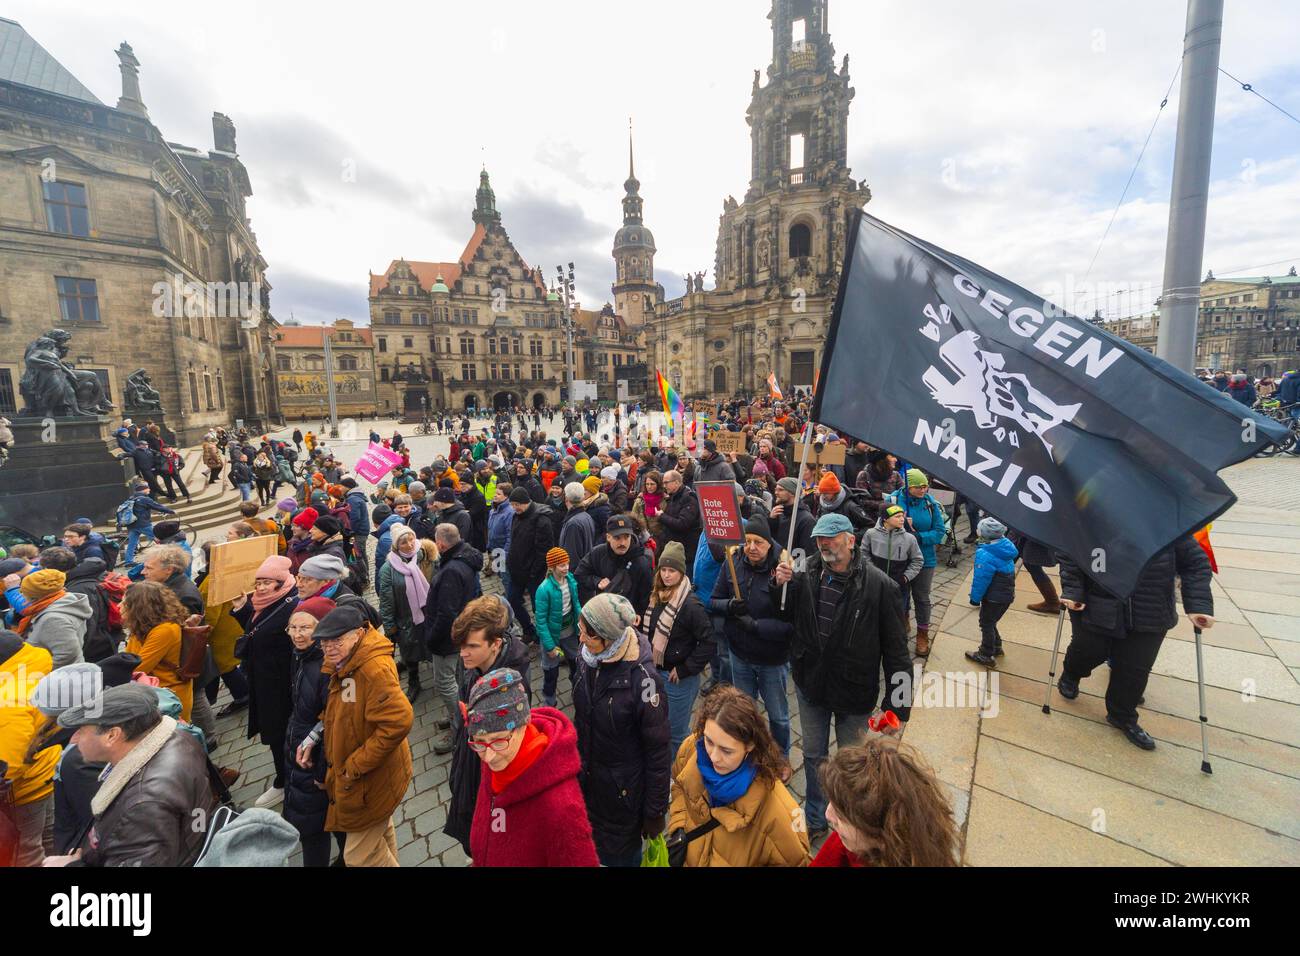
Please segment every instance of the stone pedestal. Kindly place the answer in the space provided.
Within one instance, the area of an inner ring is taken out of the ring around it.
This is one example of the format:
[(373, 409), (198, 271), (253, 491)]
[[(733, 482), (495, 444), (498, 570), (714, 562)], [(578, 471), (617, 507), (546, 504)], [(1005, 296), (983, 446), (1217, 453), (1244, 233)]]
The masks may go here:
[(0, 470), (0, 524), (14, 525), (38, 536), (50, 533), (60, 537), (63, 527), (77, 517), (89, 517), (97, 524), (112, 522), (115, 509), (129, 494), (126, 468), (116, 457), (121, 454), (110, 434), (117, 424), (103, 416), (95, 418), (19, 418), (11, 424), (15, 439), (8, 461)]

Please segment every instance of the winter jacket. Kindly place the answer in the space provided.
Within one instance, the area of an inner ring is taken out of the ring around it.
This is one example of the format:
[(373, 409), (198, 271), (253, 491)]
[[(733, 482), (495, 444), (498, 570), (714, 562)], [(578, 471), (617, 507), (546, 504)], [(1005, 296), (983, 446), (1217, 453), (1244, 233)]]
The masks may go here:
[(591, 516), (584, 507), (569, 508), (565, 516), (559, 537), (559, 547), (567, 552), (572, 566), (576, 567), (594, 547), (596, 539), (595, 524)]
[[(531, 724), (548, 739), (546, 747), (531, 766), (497, 795), (491, 791), (491, 773), (482, 771), (470, 837), (471, 855), (475, 866), (551, 867), (598, 866), (591, 826), (577, 777), (581, 769), (576, 730), (565, 715), (556, 709), (542, 706), (531, 709)], [(510, 821), (505, 827), (498, 824), (501, 819)]]
[[(823, 569), (819, 553), (808, 556), (805, 571), (795, 573), (790, 581), (784, 610), (777, 604), (777, 615), (795, 625), (791, 650), (792, 674), (799, 690), (810, 703), (841, 714), (871, 714), (878, 702), (905, 722), (909, 718), (912, 693), (912, 662), (907, 648), (900, 589), (859, 550), (850, 561), (850, 572), (825, 643), (820, 636), (817, 614)], [(888, 681), (882, 701), (878, 678), (883, 663)]]
[[(543, 650), (548, 653), (558, 645), (558, 640), (564, 629), (563, 596), (559, 585), (553, 576), (548, 575), (534, 593), (534, 622)], [(574, 575), (571, 573), (566, 576), (571, 602), (570, 614), (575, 624), (581, 609), (578, 586)]]
[(525, 489), (533, 501), (539, 504), (544, 504), (546, 500), (547, 490), (535, 476), (530, 474), (523, 476), (512, 476), (513, 487)]
[(204, 614), (204, 601), (197, 587), (185, 572), (173, 571), (164, 583), (176, 596), (190, 614)]
[(333, 832), (357, 832), (388, 821), (404, 797), (412, 778), (412, 758), (407, 738), (413, 724), (413, 710), (400, 685), (391, 642), (371, 627), (336, 672), (323, 665), (330, 678), (324, 718), (323, 751), (327, 761), (326, 783), (329, 805), (324, 829)]
[(147, 635), (132, 634), (126, 643), (125, 652), (139, 656), (142, 660), (136, 669), (157, 679), (160, 686), (173, 692), (181, 702), (181, 719), (189, 722), (193, 700), (193, 683), (191, 679), (182, 680), (179, 675), (180, 654), (182, 646), (181, 628), (179, 624), (168, 621), (159, 624), (150, 630)]
[(733, 483), (737, 481), (736, 469), (722, 454), (716, 454), (706, 462), (702, 459), (698, 460), (694, 482), (703, 482), (724, 481)]
[[(394, 570), (387, 559), (379, 570), (377, 592), (384, 634), (398, 647), (404, 662), (428, 660), (427, 642), (428, 618), (418, 628), (414, 625), (408, 601), (404, 576)], [(437, 549), (432, 541), (418, 541), (417, 566), (428, 582), (432, 583), (437, 562)]]
[(729, 574), (719, 574), (708, 606), (716, 622), (723, 630), (731, 651), (746, 662), (759, 665), (780, 665), (788, 662), (793, 628), (789, 622), (775, 616), (781, 588), (772, 582), (772, 572), (780, 560), (782, 550), (778, 544), (771, 542), (771, 547), (764, 561), (756, 568), (739, 548), (733, 558), (741, 596), (749, 607), (745, 619), (729, 613), (733, 590)]
[(1300, 400), (1300, 373), (1292, 371), (1284, 375), (1274, 397), (1283, 405), (1293, 404)]
[(719, 820), (719, 826), (687, 844), (685, 867), (805, 867), (811, 858), (806, 827), (791, 824), (802, 819), (799, 804), (781, 781), (770, 782), (757, 775), (745, 794), (728, 806), (710, 807), (708, 795), (697, 761), (696, 735), (692, 734), (681, 745), (672, 768), (672, 789), (668, 833), (681, 829), (689, 832), (707, 823), (711, 817)]
[(397, 524), (405, 524), (404, 520), (401, 516), (394, 514), (388, 517), (371, 533), (377, 540), (375, 555), (375, 584), (378, 589), (379, 574), (386, 562), (387, 555), (391, 547), (391, 528)]
[[(670, 673), (676, 667), (680, 679), (690, 677), (700, 673), (712, 658), (715, 650), (715, 630), (705, 605), (693, 591), (686, 598), (673, 622), (664, 654), (663, 670)], [(664, 604), (654, 604), (648, 608), (642, 619), (642, 630), (652, 644), (659, 620), (665, 608)]]
[(22, 806), (45, 799), (53, 792), (52, 782), (61, 751), (59, 746), (47, 747), (36, 752), (27, 763), (29, 743), (47, 720), (39, 710), (28, 703), (32, 693), (40, 680), (54, 669), (50, 652), (23, 642), (8, 658), (0, 661), (0, 685), (5, 688), (6, 698), (0, 708), (0, 760), (9, 765), (4, 778), (12, 785), (15, 804)]
[(77, 847), (77, 842), (88, 829), (93, 820), (92, 801), (100, 786), (100, 777), (106, 765), (102, 763), (87, 763), (79, 749), (73, 746), (68, 746), (63, 749), (57, 768), (57, 775), (54, 781), (54, 853), (58, 855), (71, 854)]
[(207, 757), (201, 744), (171, 717), (163, 717), (161, 722), (143, 738), (123, 761), (114, 766), (93, 799), (94, 823), (88, 839), (82, 844), (84, 865), (108, 867), (172, 867), (192, 865), (202, 848), (207, 832), (194, 821), (209, 819), (217, 804), (208, 778)]
[(912, 580), (922, 571), (923, 557), (917, 537), (904, 529), (895, 531), (877, 526), (867, 530), (863, 540), (863, 548), (869, 553), (872, 563), (900, 586)]
[(488, 551), (495, 561), (496, 554), (508, 555), (515, 516), (509, 501), (504, 501), (491, 507), (488, 518), (487, 541)]
[[(621, 595), (629, 600), (638, 615), (645, 611), (649, 603), (654, 574), (649, 556), (642, 545), (634, 537), (626, 555), (616, 555), (608, 543), (596, 545), (578, 564), (574, 573), (583, 604), (599, 593), (612, 593)], [(610, 585), (602, 592), (598, 586), (601, 579), (609, 579)]]
[(1207, 555), (1191, 536), (1184, 536), (1155, 556), (1142, 572), (1136, 588), (1129, 598), (1122, 600), (1112, 595), (1094, 582), (1065, 554), (1060, 555), (1061, 597), (1086, 605), (1082, 612), (1071, 612), (1072, 624), (1080, 623), (1111, 634), (1122, 634), (1130, 631), (1165, 632), (1177, 625), (1178, 617), (1174, 595), (1174, 577), (1180, 578), (1183, 607), (1186, 613), (1213, 615), (1213, 599), (1210, 587), (1211, 571)]
[(633, 633), (620, 659), (594, 666), (581, 659), (573, 693), (575, 718), (582, 767), (579, 780), (597, 847), (607, 855), (627, 856), (640, 850), (645, 821), (662, 821), (667, 811), (669, 794), (670, 738), (667, 701), (662, 679), (654, 664), (650, 644)]
[(685, 550), (687, 567), (693, 566), (699, 535), (702, 529), (702, 523), (697, 496), (693, 490), (683, 485), (674, 495), (668, 496), (661, 502), (663, 532), (658, 538), (657, 552), (662, 554), (664, 544), (673, 541), (679, 541)]
[(593, 523), (593, 547), (595, 541), (602, 540), (609, 520), (612, 514), (608, 497), (603, 492), (599, 492), (584, 502), (583, 506)]
[(199, 592), (205, 603), (204, 622), (212, 628), (209, 637), (209, 644), (218, 673), (224, 674), (238, 666), (239, 660), (234, 654), (235, 645), (243, 632), (243, 628), (233, 616), (231, 609), (232, 602), (228, 601), (219, 605), (208, 606), (206, 602), (208, 591), (208, 578), (206, 574), (197, 584)]
[(424, 610), (425, 624), (428, 629), (428, 644), (430, 652), (436, 656), (447, 656), (457, 653), (451, 637), (452, 626), (456, 618), (470, 601), (482, 595), (479, 574), (483, 566), (483, 554), (462, 540), (442, 555), (438, 570), (432, 581)]
[(982, 543), (977, 547), (974, 562), (974, 571), (970, 595), (970, 604), (976, 604), (986, 601), (993, 603), (1013, 603), (1015, 594), (1015, 566), (1018, 555), (1015, 545), (1006, 536), (986, 543)]
[(304, 837), (323, 832), (328, 808), (328, 796), (324, 788), (326, 776), (325, 748), (319, 744), (312, 750), (312, 769), (303, 769), (296, 763), (296, 751), (320, 719), (326, 707), (330, 677), (322, 670), (323, 654), (319, 642), (315, 642), (305, 651), (294, 650), (291, 668), (290, 691), (292, 709), (284, 744), (286, 775), (283, 815)]
[[(455, 502), (438, 512), (430, 512), (435, 525), (447, 523), (456, 526), (462, 541), (468, 544), (474, 544), (476, 534), (474, 522), (468, 510), (459, 502)], [(486, 525), (484, 531), (484, 540), (486, 537)]]
[(86, 623), (82, 646), (84, 659), (93, 663), (113, 654), (125, 636), (121, 626), (111, 627), (108, 622), (109, 612), (109, 598), (99, 586), (108, 571), (103, 559), (91, 557), (82, 561), (66, 575), (65, 589), (69, 592), (86, 596), (92, 615)]
[(236, 644), (237, 654), (242, 660), (250, 688), (247, 734), (248, 739), (259, 734), (262, 744), (277, 748), (282, 746), (291, 710), (290, 681), (293, 649), (286, 628), (299, 599), (295, 588), (277, 602), (265, 608), (254, 622), (252, 600), (232, 612), (232, 616), (244, 629), (244, 637)]
[[(611, 515), (623, 514), (629, 510), (630, 504), (628, 491), (621, 481), (616, 479), (612, 488), (604, 492), (607, 498), (608, 506)], [(603, 527), (597, 530), (604, 532)]]
[[(355, 537), (361, 538), (370, 532), (371, 526), (366, 497), (363, 491), (353, 489), (348, 492), (344, 500), (348, 509), (350, 530)], [(362, 547), (362, 543), (358, 540), (357, 547)]]
[(136, 521), (127, 527), (131, 529), (140, 529), (152, 526), (152, 513), (156, 512), (175, 516), (175, 511), (159, 503), (143, 492), (132, 495), (131, 500)]
[(705, 607), (711, 599), (715, 583), (722, 572), (722, 563), (725, 558), (725, 549), (720, 545), (710, 545), (704, 532), (701, 531), (695, 558), (691, 570), (690, 578), (693, 592)]
[(1257, 398), (1256, 388), (1247, 380), (1231, 381), (1225, 393), (1247, 407), (1253, 407)]
[(481, 551), (486, 548), (488, 508), (487, 500), (473, 484), (462, 483), (458, 496), (468, 518), (468, 536), (465, 527), (461, 527), (460, 519), (445, 517), (454, 513), (454, 507), (447, 509), (443, 516), (439, 516), (439, 522), (450, 520), (461, 530), (463, 540), (470, 542), (475, 548)]
[[(799, 501), (798, 513), (795, 522), (796, 527), (792, 550), (805, 555), (812, 554), (816, 547), (812, 537), (812, 531), (817, 519), (807, 506), (808, 498)], [(770, 525), (773, 537), (784, 549), (790, 541), (789, 537), (791, 517), (794, 507), (793, 503), (786, 505), (780, 505), (782, 512), (780, 516), (771, 519)]]
[(905, 522), (904, 527), (915, 532), (922, 550), (924, 568), (934, 568), (937, 564), (936, 548), (945, 539), (947, 532), (947, 519), (943, 507), (928, 493), (919, 499), (914, 498), (904, 486), (889, 497), (889, 504), (902, 506), (911, 524)]
[(870, 527), (870, 522), (865, 512), (852, 498), (847, 487), (841, 487), (840, 491), (828, 502), (819, 495), (817, 500), (818, 518), (830, 514), (840, 514), (849, 519), (853, 526), (856, 533), (860, 539), (866, 528)]
[(555, 546), (556, 538), (551, 518), (551, 509), (545, 505), (533, 503), (521, 514), (515, 515), (512, 524), (510, 549), (507, 555), (506, 566), (513, 583), (527, 590), (535, 590), (546, 576), (546, 553)]
[(57, 668), (84, 661), (83, 645), (87, 630), (93, 616), (90, 602), (85, 594), (68, 592), (35, 615), (23, 636), (29, 644), (48, 650), (53, 658), (53, 666)]
[(905, 482), (897, 470), (891, 470), (886, 477), (880, 478), (872, 467), (868, 466), (859, 472), (854, 487), (867, 491), (869, 495), (868, 499), (862, 502), (862, 507), (868, 518), (873, 524), (879, 521), (888, 503), (886, 499), (905, 487)]

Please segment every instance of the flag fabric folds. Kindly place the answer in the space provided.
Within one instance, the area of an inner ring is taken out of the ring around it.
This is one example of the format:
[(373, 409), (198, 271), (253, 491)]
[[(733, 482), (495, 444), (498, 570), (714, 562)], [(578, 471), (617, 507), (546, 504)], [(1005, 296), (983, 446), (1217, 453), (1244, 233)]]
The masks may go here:
[(668, 420), (668, 427), (670, 436), (675, 434), (674, 422), (684, 414), (684, 404), (679, 395), (660, 371), (656, 370), (659, 390), (664, 409), (664, 413)]
[(783, 400), (783, 394), (779, 386), (775, 372), (770, 372), (767, 379), (769, 386), (771, 398), (777, 401)]
[(1180, 370), (985, 269), (860, 212), (854, 222), (813, 406), (812, 419), (890, 451), (933, 475), (1025, 535), (1067, 554), (1096, 582), (1115, 596), (1128, 597), (1147, 563), (1172, 542), (1205, 526), (1237, 500), (1217, 472), (1284, 438), (1285, 429)]

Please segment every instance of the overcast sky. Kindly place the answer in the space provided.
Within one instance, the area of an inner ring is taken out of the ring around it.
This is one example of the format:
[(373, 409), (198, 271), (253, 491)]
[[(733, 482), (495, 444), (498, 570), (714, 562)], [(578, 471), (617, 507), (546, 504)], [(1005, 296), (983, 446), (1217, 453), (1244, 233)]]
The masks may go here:
[[(269, 269), (276, 318), (320, 323), (341, 316), (367, 322), (367, 276), (398, 258), (444, 261), (457, 259), (468, 239), (480, 165), (487, 163), (505, 226), (526, 261), (553, 275), (555, 264), (576, 261), (583, 305), (595, 308), (610, 298), (612, 235), (620, 225), (629, 115), (634, 121), (646, 222), (657, 238), (657, 275), (671, 298), (682, 293), (684, 271), (712, 270), (718, 218), (727, 195), (742, 199), (749, 177), (749, 129), (744, 120), (754, 70), (770, 63), (769, 0), (659, 1), (651, 5), (604, 0), (298, 4), (227, 0), (216, 8), (143, 0), (127, 3), (9, 0), (3, 10), (110, 106), (121, 92), (114, 48), (127, 39), (141, 62), (141, 88), (151, 118), (169, 141), (211, 149), (211, 112), (230, 114), (255, 192), (248, 209)], [(1178, 96), (1177, 84), (1095, 266), (1088, 268), (1181, 57), (1185, 0), (1067, 4), (942, 0), (832, 0), (829, 24), (838, 59), (847, 53), (856, 94), (849, 123), (851, 171), (872, 188), (871, 213), (1038, 291), (1077, 290), (1067, 306), (1117, 315), (1149, 310), (1161, 279)], [(1283, 274), (1300, 260), (1300, 126), (1221, 76), (1205, 265), (1217, 273)], [(1227, 3), (1221, 66), (1299, 116), (1300, 73), (1294, 0)], [(1086, 274), (1089, 285), (1137, 293), (1094, 299), (1078, 293)]]

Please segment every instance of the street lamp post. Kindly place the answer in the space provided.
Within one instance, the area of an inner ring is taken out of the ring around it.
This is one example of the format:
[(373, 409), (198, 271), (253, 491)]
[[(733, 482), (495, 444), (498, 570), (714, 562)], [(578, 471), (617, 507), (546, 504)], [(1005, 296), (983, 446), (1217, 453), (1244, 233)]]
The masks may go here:
[(329, 409), (330, 432), (332, 437), (337, 437), (338, 432), (336, 391), (334, 373), (334, 365), (332, 351), (332, 329), (325, 327), (324, 332), (324, 356), (326, 375), (327, 392)]
[(576, 305), (575, 267), (573, 262), (569, 262), (567, 277), (563, 266), (557, 266), (558, 284), (564, 306), (567, 349), (566, 373), (568, 401), (574, 402), (575, 359), (573, 345), (574, 309)]

